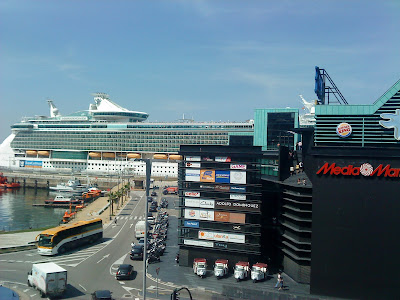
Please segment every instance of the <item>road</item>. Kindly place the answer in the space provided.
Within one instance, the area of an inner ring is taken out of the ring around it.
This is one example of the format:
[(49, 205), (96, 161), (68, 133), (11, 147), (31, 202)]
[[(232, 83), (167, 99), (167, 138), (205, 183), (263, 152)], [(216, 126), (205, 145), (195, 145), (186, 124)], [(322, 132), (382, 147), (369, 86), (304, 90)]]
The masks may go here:
[[(117, 218), (117, 224), (112, 223), (104, 229), (104, 237), (102, 241), (96, 244), (79, 248), (64, 254), (51, 257), (41, 256), (34, 250), (4, 254), (0, 255), (0, 281), (15, 286), (26, 294), (29, 299), (40, 299), (39, 292), (27, 286), (27, 274), (33, 263), (48, 262), (54, 262), (66, 269), (68, 273), (68, 288), (63, 298), (76, 299), (90, 299), (89, 295), (96, 290), (105, 289), (112, 291), (114, 299), (135, 298), (141, 293), (143, 282), (143, 261), (131, 261), (128, 254), (131, 247), (131, 243), (137, 240), (134, 236), (134, 228), (137, 221), (144, 220), (145, 198), (144, 191), (132, 191), (130, 200), (121, 211)], [(115, 275), (118, 265), (124, 263), (133, 264), (135, 272), (134, 279), (117, 281)], [(149, 296), (154, 292), (155, 283), (148, 278), (147, 285), (150, 289)], [(163, 287), (159, 284), (160, 291), (170, 294), (173, 290), (169, 287)]]

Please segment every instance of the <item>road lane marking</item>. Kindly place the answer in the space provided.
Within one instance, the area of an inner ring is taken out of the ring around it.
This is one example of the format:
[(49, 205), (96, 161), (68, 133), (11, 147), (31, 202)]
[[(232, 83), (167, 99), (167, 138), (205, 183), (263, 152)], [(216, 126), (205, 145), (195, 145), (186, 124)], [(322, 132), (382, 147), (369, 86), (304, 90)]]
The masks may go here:
[(102, 256), (104, 257), (100, 259), (97, 263), (101, 262), (102, 260), (108, 257), (109, 257), (110, 254), (106, 254), (108, 255)]
[(25, 293), (30, 290), (29, 288), (22, 291), (25, 292)]
[(87, 291), (86, 288), (84, 288), (80, 283), (79, 285), (80, 287), (86, 291)]

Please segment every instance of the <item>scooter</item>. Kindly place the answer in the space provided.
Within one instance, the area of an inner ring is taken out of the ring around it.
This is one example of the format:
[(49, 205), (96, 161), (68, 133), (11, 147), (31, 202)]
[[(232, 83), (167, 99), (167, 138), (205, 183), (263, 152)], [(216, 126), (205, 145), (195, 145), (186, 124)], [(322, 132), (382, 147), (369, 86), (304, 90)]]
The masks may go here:
[(179, 254), (178, 252), (175, 258), (175, 261), (178, 265), (179, 263)]

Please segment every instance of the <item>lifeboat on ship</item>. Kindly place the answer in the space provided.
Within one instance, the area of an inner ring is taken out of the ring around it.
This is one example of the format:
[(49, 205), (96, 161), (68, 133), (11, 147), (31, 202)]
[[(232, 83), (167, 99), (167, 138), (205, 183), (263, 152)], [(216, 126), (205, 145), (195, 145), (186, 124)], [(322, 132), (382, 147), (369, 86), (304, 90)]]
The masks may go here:
[(115, 158), (115, 153), (107, 152), (105, 152), (102, 154), (103, 158)]
[(50, 151), (39, 151), (37, 152), (39, 156), (43, 156), (48, 157), (50, 156)]
[(139, 153), (128, 153), (127, 156), (130, 160), (131, 159), (141, 158), (141, 154)]
[(27, 150), (26, 153), (27, 156), (36, 156), (38, 152), (35, 150)]
[(169, 159), (172, 160), (182, 160), (183, 159), (182, 155), (178, 155), (173, 154), (169, 155)]
[(168, 155), (166, 154), (154, 154), (153, 157), (155, 159), (162, 159), (166, 160), (168, 157)]
[(100, 158), (101, 157), (101, 153), (97, 152), (89, 152), (89, 157), (94, 158)]

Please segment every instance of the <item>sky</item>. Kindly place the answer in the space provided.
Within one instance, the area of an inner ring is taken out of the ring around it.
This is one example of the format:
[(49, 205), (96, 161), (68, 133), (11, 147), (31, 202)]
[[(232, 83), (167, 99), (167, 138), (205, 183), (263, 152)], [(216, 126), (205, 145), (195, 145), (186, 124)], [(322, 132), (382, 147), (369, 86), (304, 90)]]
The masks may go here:
[(400, 1), (371, 1), (367, 0), (339, 1), (245, 1), (225, 0), (203, 1), (199, 0), (127, 1), (73, 1), (26, 1), (2, 0), (0, 6), (0, 143), (11, 133), (10, 126), (25, 116), (50, 115), (46, 99), (52, 99), (62, 115), (88, 109), (93, 100), (92, 93), (101, 92), (109, 94), (112, 100), (125, 108), (150, 113), (148, 121), (174, 121), (183, 117), (201, 121), (244, 121), (254, 118), (254, 109), (291, 107), (302, 109), (299, 93), (309, 100), (317, 99), (314, 92), (315, 65), (326, 70), (349, 104), (371, 104), (400, 79), (400, 17)]

